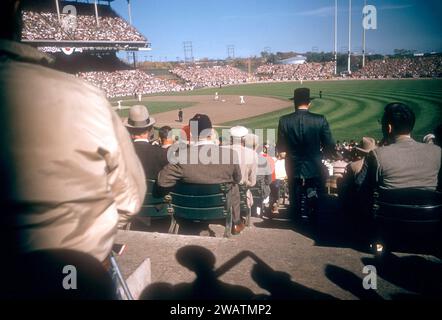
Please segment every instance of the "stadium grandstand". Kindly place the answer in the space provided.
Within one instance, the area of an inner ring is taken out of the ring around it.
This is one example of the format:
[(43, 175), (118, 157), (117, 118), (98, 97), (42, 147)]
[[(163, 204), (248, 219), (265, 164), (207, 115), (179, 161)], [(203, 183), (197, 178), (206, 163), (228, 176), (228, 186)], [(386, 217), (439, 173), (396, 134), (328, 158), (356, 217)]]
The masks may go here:
[[(106, 1), (72, 1), (50, 0), (34, 1), (24, 0), (22, 41), (52, 55), (55, 59), (54, 68), (73, 74), (84, 79), (105, 91), (109, 98), (168, 92), (176, 92), (192, 90), (199, 88), (271, 81), (293, 81), (334, 79), (334, 62), (312, 62), (301, 56), (287, 59), (277, 64), (268, 63), (259, 65), (254, 73), (248, 73), (224, 63), (205, 67), (194, 64), (178, 64), (169, 70), (172, 79), (158, 78), (146, 71), (137, 70), (135, 60), (135, 52), (151, 49), (147, 38), (114, 10), (111, 5), (114, 0)], [(419, 57), (387, 58), (369, 61), (364, 68), (353, 73), (351, 77), (362, 79), (397, 78), (429, 78), (442, 76), (441, 55)], [(128, 65), (116, 56), (119, 51), (133, 52), (134, 65)]]
[(41, 1), (25, 1), (23, 13), (23, 22), (22, 41), (40, 47), (52, 46), (59, 47), (61, 46), (81, 48), (84, 50), (95, 50), (99, 48), (105, 49), (134, 50), (141, 48), (147, 48), (149, 45), (146, 38), (113, 10), (110, 4), (114, 0), (104, 3), (93, 3), (78, 1), (60, 1), (45, 0)]

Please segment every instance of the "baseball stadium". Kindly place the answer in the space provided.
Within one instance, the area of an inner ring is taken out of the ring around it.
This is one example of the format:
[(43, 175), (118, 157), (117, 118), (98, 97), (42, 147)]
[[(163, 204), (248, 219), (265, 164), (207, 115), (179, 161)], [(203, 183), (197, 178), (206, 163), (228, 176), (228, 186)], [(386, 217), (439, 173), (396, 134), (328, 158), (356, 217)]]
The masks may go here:
[[(222, 29), (209, 19), (213, 4), (198, 2), (119, 0), (6, 0), (0, 7), (18, 14), (21, 30), (16, 38), (2, 35), (0, 50), (2, 105), (7, 106), (2, 122), (18, 123), (31, 115), (19, 115), (20, 99), (43, 101), (37, 114), (49, 114), (58, 131), (34, 117), (37, 124), (25, 129), (42, 147), (33, 154), (16, 128), (1, 142), (8, 146), (1, 163), (3, 176), (18, 190), (13, 194), (6, 193), (5, 208), (14, 208), (5, 220), (3, 229), (19, 231), (18, 262), (3, 271), (19, 273), (31, 264), (36, 269), (23, 279), (6, 281), (11, 294), (0, 294), (0, 299), (47, 299), (114, 300), (233, 301), (232, 308), (219, 310), (152, 304), (161, 314), (205, 317), (212, 314), (247, 315), (282, 315), (287, 305), (271, 305), (272, 300), (397, 300), (442, 298), (442, 168), (442, 45), (438, 23), (442, 9), (438, 2), (430, 0), (427, 8), (417, 10), (418, 1), (360, 0), (274, 1), (275, 15), (269, 5), (246, 0), (237, 9), (247, 9), (247, 15), (219, 12)], [(239, 163), (175, 163), (169, 158), (208, 147), (210, 156), (229, 150)], [(310, 43), (286, 22), (267, 39), (259, 24), (265, 19), (271, 24), (288, 17), (305, 22), (315, 19), (322, 31), (309, 31)], [(383, 22), (389, 17), (392, 24), (404, 14), (417, 24), (428, 20), (428, 34), (419, 39)], [(6, 40), (31, 48), (44, 69), (24, 77), (16, 66), (30, 61), (24, 48), (12, 52)], [(70, 290), (77, 285), (54, 276), (63, 266), (73, 266), (83, 290)], [(238, 25), (254, 29), (256, 45), (237, 35)], [(296, 34), (297, 40), (269, 41), (289, 34)], [(178, 21), (167, 26), (154, 24), (175, 17)], [(390, 49), (401, 41), (412, 49)], [(232, 0), (218, 1), (220, 7), (232, 6)], [(45, 90), (44, 77), (57, 88)], [(59, 90), (78, 103), (78, 108), (63, 95), (57, 96)], [(185, 24), (178, 18), (180, 9), (186, 17)], [(217, 38), (216, 42), (202, 40), (204, 36)], [(41, 77), (37, 88), (30, 81)], [(79, 131), (64, 135), (71, 127)], [(293, 15), (284, 11), (297, 7)], [(47, 181), (35, 183), (33, 176)], [(192, 24), (199, 19), (199, 30)], [(166, 11), (176, 5), (176, 12)], [(2, 15), (2, 21), (13, 23)], [(250, 307), (239, 309), (241, 303)]]

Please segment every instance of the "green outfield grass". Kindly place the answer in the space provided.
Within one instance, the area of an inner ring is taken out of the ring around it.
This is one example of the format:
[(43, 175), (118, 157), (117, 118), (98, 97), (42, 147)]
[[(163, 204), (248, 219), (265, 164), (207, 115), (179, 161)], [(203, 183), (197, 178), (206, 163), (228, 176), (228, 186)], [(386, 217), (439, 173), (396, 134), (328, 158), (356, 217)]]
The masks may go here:
[[(359, 139), (363, 136), (371, 136), (378, 139), (382, 138), (378, 120), (382, 117), (383, 109), (387, 103), (398, 101), (403, 102), (411, 106), (417, 115), (417, 120), (414, 137), (420, 140), (442, 122), (442, 79), (432, 79), (430, 80), (394, 80), (340, 81), (324, 81), (304, 82), (303, 87), (311, 88), (313, 96), (318, 98), (313, 101), (311, 111), (325, 115), (330, 123), (335, 139), (342, 140)], [(286, 83), (266, 83), (197, 90), (184, 93), (166, 94), (175, 96), (184, 95), (214, 95), (216, 91), (221, 95), (236, 95), (272, 97), (287, 100), (293, 95), (293, 90), (302, 86), (299, 82), (288, 82)], [(293, 107), (247, 119), (243, 119), (223, 124), (229, 126), (241, 124), (254, 129), (262, 129), (277, 128), (279, 118), (283, 115), (293, 112)], [(174, 102), (162, 102), (154, 103), (150, 102), (149, 109), (154, 113), (176, 110), (180, 107), (184, 108), (186, 103)], [(123, 105), (132, 105), (137, 103), (134, 99)], [(323, 90), (323, 100), (319, 98), (319, 90)]]
[[(302, 86), (311, 88), (313, 96), (317, 98), (313, 101), (311, 111), (325, 115), (330, 123), (333, 135), (338, 140), (344, 140), (359, 139), (364, 136), (371, 136), (377, 139), (381, 138), (381, 129), (378, 121), (382, 116), (385, 105), (396, 101), (403, 102), (411, 106), (417, 115), (417, 123), (413, 134), (416, 139), (420, 140), (442, 122), (442, 80), (376, 80), (374, 81), (350, 81), (306, 82)], [(219, 94), (235, 94), (248, 95), (271, 96), (283, 99), (287, 99), (292, 96), (294, 88), (301, 87), (300, 83), (283, 83), (279, 84), (266, 84), (232, 87), (219, 90)], [(242, 124), (250, 128), (277, 128), (279, 118), (283, 115), (293, 112), (293, 107), (278, 112), (274, 112), (247, 119), (243, 119), (223, 124), (229, 126)], [(323, 90), (323, 99), (319, 99), (319, 90)], [(212, 90), (205, 90), (205, 94)]]

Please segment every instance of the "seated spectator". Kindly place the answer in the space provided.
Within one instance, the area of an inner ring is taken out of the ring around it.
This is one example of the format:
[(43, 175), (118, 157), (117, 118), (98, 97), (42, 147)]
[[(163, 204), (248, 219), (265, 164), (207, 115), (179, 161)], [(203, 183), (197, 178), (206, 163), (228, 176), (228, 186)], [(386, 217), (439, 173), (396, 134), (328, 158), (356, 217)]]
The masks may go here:
[(229, 149), (217, 146), (215, 141), (216, 139), (210, 118), (206, 115), (202, 114), (197, 114), (191, 119), (189, 124), (191, 137), (196, 142), (188, 147), (180, 148), (179, 156), (177, 160), (168, 164), (158, 175), (158, 185), (163, 188), (168, 189), (174, 187), (179, 180), (185, 183), (206, 184), (217, 184), (224, 183), (231, 187), (228, 196), (231, 200), (234, 226), (232, 232), (234, 234), (239, 234), (245, 227), (241, 221), (240, 212), (240, 198), (238, 185), (241, 181), (241, 170), (238, 164), (237, 154)]
[(255, 186), (256, 182), (257, 164), (257, 155), (255, 151), (249, 148), (245, 148), (245, 138), (248, 133), (248, 129), (241, 126), (237, 126), (230, 129), (231, 141), (231, 145), (226, 147), (237, 151), (239, 164), (241, 169), (242, 177), (241, 183), (247, 187), (251, 187)]
[(172, 136), (171, 131), (172, 133), (172, 128), (169, 126), (164, 126), (159, 129), (159, 134), (160, 144), (161, 148), (166, 149), (167, 149), (172, 145), (174, 144), (174, 139)]
[(277, 215), (279, 212), (278, 206), (278, 202), (280, 197), (280, 190), (283, 185), (287, 179), (287, 175), (285, 165), (285, 161), (286, 153), (282, 152), (278, 153), (277, 160), (275, 163), (275, 179), (270, 186), (271, 190), (272, 215)]
[(146, 178), (148, 179), (157, 180), (158, 174), (163, 167), (168, 164), (167, 151), (158, 146), (154, 146), (149, 142), (152, 132), (153, 126), (155, 123), (155, 119), (150, 116), (146, 107), (142, 105), (135, 105), (130, 108), (129, 113), (129, 118), (125, 120), (125, 125), (129, 132), (133, 141), (135, 148), (135, 150), (143, 166)]
[(415, 115), (411, 108), (406, 105), (399, 103), (393, 103), (386, 106), (382, 121), (382, 128), (385, 140), (387, 145), (376, 149), (372, 151), (365, 162), (363, 170), (367, 170), (367, 175), (365, 178), (362, 173), (357, 179), (357, 184), (361, 186), (367, 185), (367, 191), (371, 193), (372, 189), (376, 187), (387, 189), (418, 188), (430, 190), (435, 190), (438, 186), (438, 177), (441, 167), (441, 150), (438, 146), (419, 143), (411, 138), (411, 133), (415, 124)]
[(231, 141), (231, 145), (224, 148), (229, 148), (237, 153), (238, 157), (238, 163), (240, 167), (241, 171), (242, 178), (240, 184), (247, 188), (247, 204), (250, 209), (253, 205), (253, 196), (248, 188), (256, 186), (257, 167), (258, 159), (256, 152), (254, 150), (245, 147), (245, 138), (248, 133), (248, 129), (242, 126), (236, 126), (230, 129)]
[(363, 137), (362, 141), (360, 144), (361, 147), (357, 147), (355, 148), (356, 152), (356, 160), (351, 162), (347, 167), (346, 169), (346, 173), (350, 173), (353, 177), (356, 177), (361, 171), (366, 158), (370, 152), (376, 149), (376, 140), (370, 137)]
[[(375, 139), (368, 137), (363, 137), (360, 147), (356, 147), (355, 158), (346, 168), (345, 173), (340, 183), (338, 183), (338, 195), (341, 201), (344, 212), (350, 215), (357, 211), (361, 211), (360, 203), (367, 203), (367, 198), (368, 194), (357, 189), (356, 182), (361, 172), (365, 162), (366, 157), (376, 148), (376, 143)], [(370, 210), (367, 206), (366, 210)]]
[[(270, 185), (272, 181), (272, 169), (268, 158), (257, 152), (258, 148), (260, 147), (259, 138), (256, 134), (248, 134), (244, 137), (245, 147), (255, 151), (257, 155), (257, 166), (256, 185), (260, 188), (263, 200), (263, 205), (268, 206), (270, 202)], [(255, 204), (260, 208), (261, 204)], [(258, 215), (262, 213), (259, 212)]]

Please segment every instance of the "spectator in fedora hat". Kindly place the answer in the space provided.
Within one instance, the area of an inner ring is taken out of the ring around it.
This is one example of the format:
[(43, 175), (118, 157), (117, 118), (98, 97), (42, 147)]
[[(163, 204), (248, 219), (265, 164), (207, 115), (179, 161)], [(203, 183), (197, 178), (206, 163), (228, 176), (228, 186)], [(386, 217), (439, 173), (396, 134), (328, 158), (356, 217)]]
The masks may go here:
[(342, 206), (344, 212), (353, 215), (355, 211), (359, 211), (359, 215), (362, 216), (362, 210), (366, 210), (367, 215), (370, 207), (362, 208), (361, 203), (367, 203), (367, 198), (368, 194), (364, 191), (359, 189), (356, 183), (357, 179), (360, 179), (360, 175), (366, 174), (366, 171), (362, 171), (366, 158), (370, 152), (376, 149), (376, 140), (370, 137), (363, 137), (359, 147), (355, 147), (355, 157), (354, 161), (347, 165), (343, 178), (338, 181), (338, 193)]
[(134, 144), (136, 152), (143, 166), (145, 174), (147, 179), (157, 180), (158, 174), (163, 167), (168, 164), (167, 153), (160, 146), (151, 144), (150, 140), (154, 125), (156, 121), (153, 117), (151, 117), (146, 107), (142, 105), (133, 105), (129, 111), (129, 117), (124, 122), (124, 123), (130, 134)]
[(324, 187), (321, 149), (334, 155), (335, 146), (328, 122), (324, 116), (312, 113), (309, 110), (313, 98), (310, 97), (310, 89), (306, 88), (300, 88), (295, 90), (293, 100), (296, 111), (293, 113), (280, 118), (278, 129), (278, 139), (277, 146), (278, 152), (287, 152), (286, 165), (286, 169), (288, 176), (291, 209), (291, 213), (297, 217), (307, 217), (305, 213), (305, 209), (310, 209), (301, 206), (301, 200), (303, 189), (310, 190), (309, 194), (314, 195), (322, 195)]
[(355, 149), (358, 160), (353, 162), (349, 164), (348, 169), (348, 170), (352, 170), (351, 171), (354, 176), (358, 175), (361, 171), (366, 157), (372, 151), (376, 149), (377, 145), (376, 146), (376, 141), (374, 138), (368, 137), (363, 137), (361, 142), (359, 145), (362, 147), (356, 147)]

